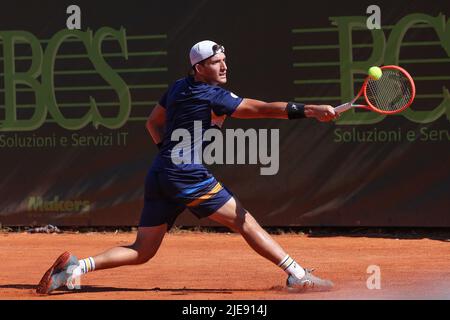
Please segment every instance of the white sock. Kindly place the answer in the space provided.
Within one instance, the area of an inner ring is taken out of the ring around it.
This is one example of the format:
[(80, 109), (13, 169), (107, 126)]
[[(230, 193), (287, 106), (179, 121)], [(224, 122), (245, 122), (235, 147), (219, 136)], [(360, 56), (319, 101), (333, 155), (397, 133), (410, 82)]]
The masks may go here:
[(78, 267), (76, 267), (73, 271), (72, 275), (75, 277), (79, 277), (79, 276), (95, 270), (95, 262), (93, 258), (91, 257), (84, 259), (78, 261)]
[(293, 275), (299, 279), (305, 276), (305, 271), (301, 266), (297, 264), (295, 260), (293, 259), (288, 255), (286, 255), (278, 265), (281, 268), (289, 275)]

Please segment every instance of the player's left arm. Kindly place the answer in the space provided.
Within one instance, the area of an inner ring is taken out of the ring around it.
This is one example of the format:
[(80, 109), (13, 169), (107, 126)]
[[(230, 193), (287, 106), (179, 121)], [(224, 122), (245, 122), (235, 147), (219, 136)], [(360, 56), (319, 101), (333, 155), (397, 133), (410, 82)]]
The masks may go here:
[(157, 104), (152, 111), (146, 123), (146, 127), (153, 140), (155, 144), (159, 146), (163, 139), (165, 130), (166, 114), (166, 109), (159, 104)]
[(232, 114), (231, 116), (235, 118), (249, 119), (254, 118), (266, 118), (287, 119), (312, 117), (320, 121), (329, 121), (335, 119), (338, 115), (330, 105), (317, 105), (286, 102), (268, 102), (252, 99), (244, 98)]

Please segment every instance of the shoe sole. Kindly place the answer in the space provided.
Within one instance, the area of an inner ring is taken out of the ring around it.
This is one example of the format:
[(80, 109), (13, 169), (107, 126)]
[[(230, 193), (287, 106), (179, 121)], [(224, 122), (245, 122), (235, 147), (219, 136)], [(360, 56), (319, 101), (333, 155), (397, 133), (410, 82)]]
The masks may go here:
[(313, 285), (315, 286), (292, 287), (288, 286), (285, 287), (288, 292), (294, 293), (313, 292), (319, 292), (332, 291), (334, 288), (334, 286), (329, 287), (319, 286)]
[(52, 275), (54, 271), (58, 271), (63, 269), (66, 265), (70, 259), (71, 255), (69, 252), (65, 252), (59, 256), (51, 267), (46, 272), (40, 281), (37, 287), (36, 292), (38, 294), (47, 294), (52, 282)]

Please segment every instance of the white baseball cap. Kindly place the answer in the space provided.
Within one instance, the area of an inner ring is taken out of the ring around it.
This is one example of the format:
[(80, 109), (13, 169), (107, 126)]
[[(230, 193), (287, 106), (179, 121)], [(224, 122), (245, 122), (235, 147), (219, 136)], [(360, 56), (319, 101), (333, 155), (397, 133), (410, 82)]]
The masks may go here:
[(208, 40), (204, 40), (197, 43), (191, 48), (190, 53), (190, 58), (191, 66), (193, 66), (198, 63), (211, 57), (218, 53), (223, 53), (225, 52), (225, 48), (221, 45), (220, 45), (213, 41)]

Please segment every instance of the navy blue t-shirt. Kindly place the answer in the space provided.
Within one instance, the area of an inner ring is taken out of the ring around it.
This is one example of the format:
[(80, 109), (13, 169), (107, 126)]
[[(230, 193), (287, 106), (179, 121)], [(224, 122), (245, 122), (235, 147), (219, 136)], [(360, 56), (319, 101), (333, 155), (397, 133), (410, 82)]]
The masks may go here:
[[(165, 132), (160, 151), (153, 163), (152, 170), (162, 171), (166, 174), (168, 179), (178, 182), (189, 184), (204, 181), (212, 176), (202, 163), (198, 163), (194, 157), (195, 151), (188, 155), (183, 155), (183, 147), (190, 147), (190, 151), (195, 150), (194, 146), (202, 145), (201, 140), (205, 131), (206, 130), (214, 127), (211, 122), (212, 118), (211, 113), (212, 110), (217, 116), (225, 115), (230, 116), (244, 99), (220, 87), (207, 84), (203, 82), (196, 82), (192, 75), (178, 80), (170, 86), (166, 93), (160, 99), (159, 104), (166, 109), (166, 125)], [(191, 157), (191, 163), (174, 163), (173, 158), (173, 152), (180, 156), (176, 162), (180, 162), (181, 158)], [(189, 136), (192, 139), (184, 139)]]

